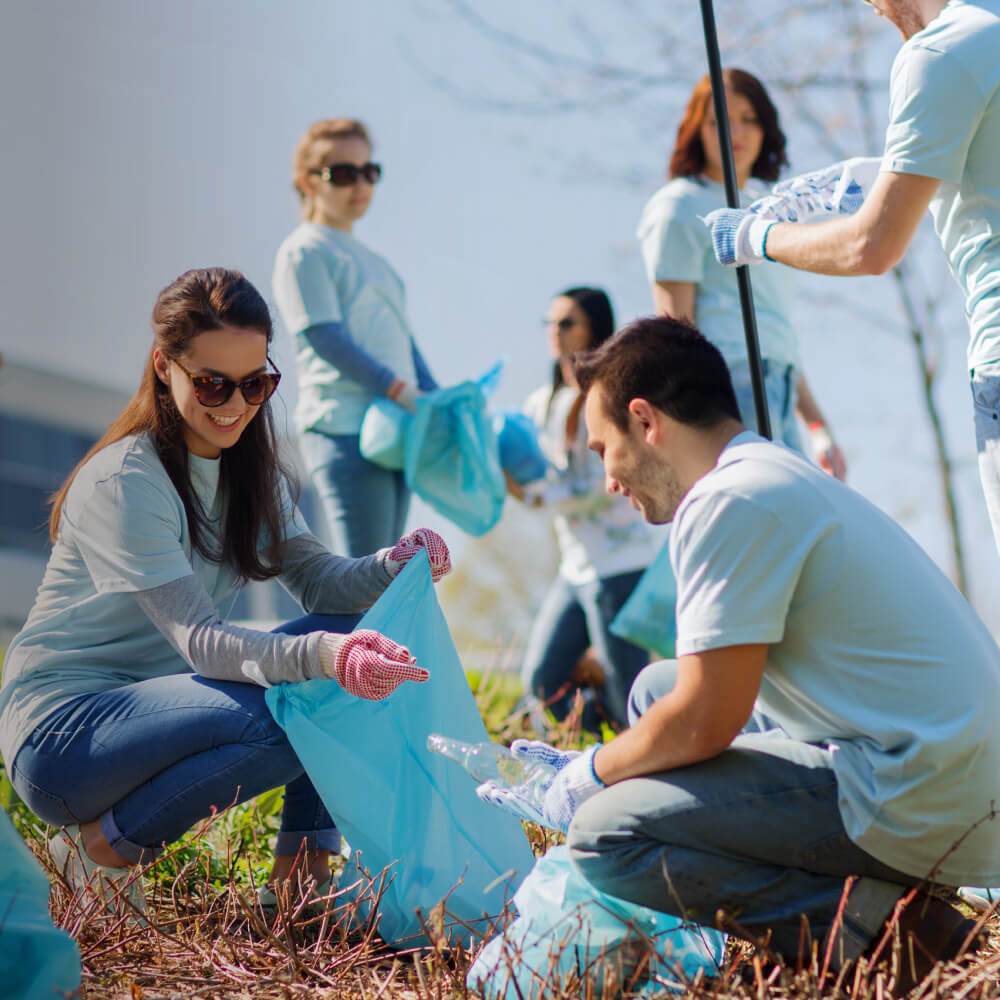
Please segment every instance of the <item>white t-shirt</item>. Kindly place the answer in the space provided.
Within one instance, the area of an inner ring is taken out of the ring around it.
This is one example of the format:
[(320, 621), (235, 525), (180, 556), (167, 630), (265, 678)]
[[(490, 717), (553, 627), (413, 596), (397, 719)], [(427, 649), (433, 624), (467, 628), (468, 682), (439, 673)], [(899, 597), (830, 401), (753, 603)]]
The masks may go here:
[(955, 278), (964, 291), (971, 336), (968, 351), (969, 368), (1000, 360), (1000, 113), (1000, 4), (999, 0), (949, 1), (938, 17), (904, 44), (894, 62), (891, 76), (890, 113), (882, 170), (938, 178), (942, 182), (929, 206), (937, 232)]
[(331, 434), (358, 434), (366, 409), (375, 397), (370, 388), (350, 379), (316, 354), (302, 333), (311, 326), (332, 322), (344, 324), (347, 332), (366, 353), (392, 371), (396, 377), (412, 385), (417, 383), (403, 282), (388, 262), (350, 234), (319, 223), (303, 222), (282, 242), (276, 256), (272, 286), (283, 324), (296, 343), (298, 398), (294, 420), (299, 431), (316, 430)]
[(791, 452), (744, 431), (723, 452), (715, 469), (696, 483), (678, 509), (669, 539), (677, 584), (677, 654), (682, 655), (738, 644), (766, 643), (770, 646), (758, 706), (794, 739), (831, 746), (840, 795), (839, 806), (849, 837), (876, 858), (915, 877), (927, 876), (940, 862), (940, 880), (952, 884), (1000, 885), (1000, 828), (984, 822), (951, 853), (947, 853), (1000, 799), (1000, 649), (971, 607), (908, 534), (860, 495)]
[(571, 445), (567, 448), (566, 427), (568, 415), (578, 395), (577, 390), (563, 385), (552, 398), (551, 384), (534, 391), (526, 400), (523, 410), (539, 429), (539, 444), (553, 470), (551, 477), (560, 497), (554, 521), (560, 556), (560, 574), (569, 582), (578, 585), (645, 568), (650, 563), (665, 540), (666, 532), (648, 524), (639, 512), (621, 498), (607, 495), (603, 465), (598, 456), (587, 448), (587, 436), (582, 411), (579, 415), (578, 431)]
[[(658, 190), (644, 207), (637, 229), (649, 282), (668, 281), (695, 283), (695, 321), (700, 331), (718, 348), (729, 366), (747, 362), (746, 340), (735, 270), (719, 264), (713, 250), (710, 231), (699, 218), (727, 204), (723, 186), (706, 178), (684, 177), (673, 179)], [(790, 268), (767, 261), (753, 269), (752, 285), (761, 356), (777, 365), (801, 367), (799, 345), (790, 319), (794, 298), (795, 277)], [(761, 181), (750, 180), (740, 195), (745, 205), (770, 191)]]
[[(57, 707), (81, 694), (117, 688), (130, 683), (191, 670), (187, 663), (147, 616), (132, 595), (195, 574), (224, 618), (239, 589), (235, 572), (228, 565), (211, 562), (192, 551), (185, 510), (147, 434), (123, 438), (98, 452), (77, 474), (63, 504), (59, 533), (34, 605), (25, 624), (8, 649), (0, 691), (0, 751), (9, 765), (24, 739)], [(188, 454), (192, 484), (212, 524), (221, 516), (223, 499), (218, 490), (220, 462)], [(284, 531), (287, 540), (309, 530), (285, 492)]]

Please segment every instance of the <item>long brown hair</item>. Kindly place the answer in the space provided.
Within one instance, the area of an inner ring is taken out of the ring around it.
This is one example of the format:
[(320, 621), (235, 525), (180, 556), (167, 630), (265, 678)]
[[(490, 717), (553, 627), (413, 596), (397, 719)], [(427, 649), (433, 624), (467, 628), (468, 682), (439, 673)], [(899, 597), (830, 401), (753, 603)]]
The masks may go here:
[[(727, 69), (722, 72), (726, 89), (746, 98), (752, 106), (763, 131), (763, 139), (760, 152), (751, 170), (751, 176), (772, 184), (777, 180), (783, 167), (787, 165), (786, 138), (780, 127), (778, 113), (762, 83), (754, 75), (739, 69)], [(695, 176), (703, 173), (706, 163), (705, 152), (700, 133), (712, 105), (711, 79), (706, 75), (695, 86), (678, 129), (674, 148), (669, 158), (669, 178)]]
[[(66, 497), (77, 472), (99, 451), (128, 436), (149, 433), (161, 461), (184, 506), (193, 549), (210, 561), (229, 564), (242, 580), (266, 580), (280, 573), (280, 552), (282, 540), (281, 479), (287, 480), (294, 500), (297, 496), (297, 480), (279, 456), (270, 401), (264, 403), (234, 445), (221, 452), (219, 487), (226, 500), (220, 547), (211, 549), (206, 515), (191, 483), (183, 421), (169, 389), (156, 375), (152, 353), (158, 349), (171, 360), (183, 356), (192, 340), (205, 331), (227, 327), (260, 331), (270, 344), (274, 331), (264, 298), (240, 272), (219, 268), (188, 270), (160, 292), (152, 311), (153, 343), (138, 390), (117, 419), (77, 465), (51, 499), (50, 538), (55, 542)], [(258, 549), (263, 536), (270, 541), (263, 559)]]

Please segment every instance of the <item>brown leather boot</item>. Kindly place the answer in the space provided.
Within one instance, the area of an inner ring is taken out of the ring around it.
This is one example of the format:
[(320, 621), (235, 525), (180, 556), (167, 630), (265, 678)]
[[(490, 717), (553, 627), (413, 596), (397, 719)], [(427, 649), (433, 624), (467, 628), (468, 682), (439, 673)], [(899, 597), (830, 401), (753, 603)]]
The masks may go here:
[[(894, 995), (902, 997), (920, 983), (939, 962), (956, 958), (967, 940), (969, 944), (965, 951), (975, 951), (980, 943), (980, 936), (972, 937), (976, 922), (963, 916), (961, 912), (946, 902), (920, 890), (901, 913), (894, 929), (894, 936), (898, 931), (898, 948), (895, 940), (888, 943), (883, 953), (892, 968), (895, 982)], [(870, 947), (873, 951), (884, 934), (884, 927), (876, 936)]]

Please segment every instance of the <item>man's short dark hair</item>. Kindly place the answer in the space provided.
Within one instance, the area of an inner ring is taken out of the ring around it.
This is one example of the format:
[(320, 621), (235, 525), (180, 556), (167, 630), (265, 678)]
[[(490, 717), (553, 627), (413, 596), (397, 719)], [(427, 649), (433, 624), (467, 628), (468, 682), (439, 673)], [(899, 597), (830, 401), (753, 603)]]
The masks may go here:
[(624, 431), (628, 426), (628, 406), (631, 400), (641, 397), (680, 423), (708, 429), (728, 418), (741, 419), (729, 371), (721, 354), (695, 327), (681, 320), (662, 316), (640, 319), (624, 328), (595, 351), (574, 356), (572, 366), (581, 389), (585, 394), (598, 382), (601, 386), (606, 412), (615, 425)]

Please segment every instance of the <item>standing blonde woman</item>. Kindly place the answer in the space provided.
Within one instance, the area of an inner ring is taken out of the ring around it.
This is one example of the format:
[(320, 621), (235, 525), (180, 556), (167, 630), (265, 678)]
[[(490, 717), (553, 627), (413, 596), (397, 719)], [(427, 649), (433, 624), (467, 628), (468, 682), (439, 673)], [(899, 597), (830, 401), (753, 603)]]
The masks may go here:
[(293, 181), (302, 203), (302, 220), (278, 249), (273, 278), (274, 297), (285, 326), (295, 343), (299, 386), (296, 420), (303, 455), (321, 498), (331, 531), (334, 550), (352, 556), (367, 553), (398, 539), (404, 528), (411, 496), (401, 471), (378, 467), (361, 456), (359, 432), (365, 410), (376, 397), (385, 396), (413, 412), (418, 395), (437, 386), (410, 332), (403, 282), (388, 262), (354, 237), (354, 226), (367, 212), (383, 170), (372, 158), (372, 143), (365, 125), (357, 120), (336, 118), (316, 122), (301, 136), (293, 156)]

